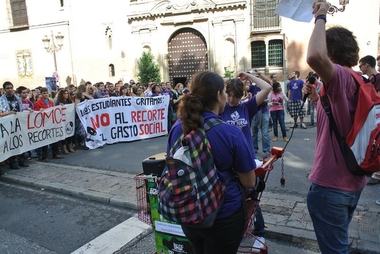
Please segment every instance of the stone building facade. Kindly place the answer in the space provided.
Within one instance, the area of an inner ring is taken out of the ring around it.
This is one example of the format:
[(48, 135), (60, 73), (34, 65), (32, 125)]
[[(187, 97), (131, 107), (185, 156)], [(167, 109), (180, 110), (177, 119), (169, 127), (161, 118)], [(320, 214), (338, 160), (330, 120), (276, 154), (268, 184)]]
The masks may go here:
[[(305, 77), (310, 70), (306, 62), (306, 55), (309, 38), (313, 28), (313, 22), (303, 23), (280, 17), (274, 13), (279, 0), (115, 0), (102, 1), (82, 0), (51, 0), (47, 1), (29, 0), (6, 0), (0, 2), (0, 83), (10, 79), (16, 86), (22, 85), (32, 88), (40, 85), (44, 86), (46, 77), (58, 74), (60, 85), (64, 87), (68, 84), (78, 85), (88, 80), (92, 82), (105, 81), (115, 82), (122, 78), (126, 83), (131, 79), (137, 80), (137, 62), (143, 51), (150, 49), (160, 67), (162, 81), (184, 82), (197, 70), (211, 70), (223, 75), (226, 70), (235, 72), (256, 68), (267, 74), (277, 73), (281, 80), (283, 76), (295, 70), (301, 71), (301, 76)], [(342, 25), (353, 31), (360, 45), (360, 56), (369, 55), (377, 56), (379, 52), (379, 0), (367, 0), (364, 6), (363, 1), (351, 0), (343, 12), (338, 12), (328, 16), (327, 26), (334, 25)], [(58, 51), (48, 53), (53, 40)], [(331, 4), (340, 8), (339, 2), (344, 0), (330, 0)], [(60, 48), (57, 38), (63, 39)], [(45, 37), (51, 41), (41, 41)]]

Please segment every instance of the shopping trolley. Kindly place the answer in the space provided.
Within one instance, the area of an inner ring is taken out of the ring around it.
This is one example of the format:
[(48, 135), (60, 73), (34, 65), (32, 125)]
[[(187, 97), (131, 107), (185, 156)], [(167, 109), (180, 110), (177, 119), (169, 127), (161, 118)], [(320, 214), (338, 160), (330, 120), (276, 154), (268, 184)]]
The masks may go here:
[[(151, 211), (149, 196), (148, 181), (151, 179), (143, 173), (141, 173), (135, 176), (136, 186), (136, 198), (138, 214), (137, 215), (139, 220), (152, 226)], [(248, 192), (247, 190), (246, 195), (247, 217), (248, 217), (245, 228), (245, 237), (249, 237), (253, 240), (259, 240), (252, 234), (256, 211), (261, 197), (264, 191), (256, 192)], [(256, 175), (260, 180), (259, 184), (266, 184), (270, 172), (274, 169), (274, 163), (277, 159), (281, 158), (284, 152), (284, 148), (278, 147), (273, 147), (270, 154), (265, 155), (263, 158), (263, 164), (255, 170)], [(258, 253), (253, 251), (254, 247), (252, 245), (241, 245), (239, 248), (238, 253)], [(268, 246), (263, 242), (264, 247), (259, 250), (261, 254), (268, 254)]]
[(274, 163), (277, 159), (281, 158), (284, 152), (284, 148), (278, 147), (273, 147), (270, 154), (266, 154), (263, 158), (263, 164), (255, 170), (256, 176), (260, 179), (259, 184), (256, 188), (261, 188), (261, 190), (255, 191), (246, 191), (245, 196), (246, 196), (247, 216), (247, 220), (244, 233), (245, 237), (249, 237), (253, 240), (252, 244), (248, 245), (240, 245), (237, 253), (257, 253), (257, 250), (259, 250), (261, 254), (268, 254), (268, 246), (262, 242), (264, 247), (260, 249), (253, 247), (253, 243), (255, 240), (260, 241), (259, 239), (252, 234), (254, 227), (255, 216), (257, 209), (259, 203), (268, 178), (270, 173), (274, 167)]

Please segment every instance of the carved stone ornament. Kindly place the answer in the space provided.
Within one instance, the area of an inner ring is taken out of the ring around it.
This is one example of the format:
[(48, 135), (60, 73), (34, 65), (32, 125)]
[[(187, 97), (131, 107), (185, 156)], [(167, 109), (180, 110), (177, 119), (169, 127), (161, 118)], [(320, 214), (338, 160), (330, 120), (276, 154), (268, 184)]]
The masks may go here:
[(340, 8), (336, 6), (331, 4), (332, 3), (328, 3), (329, 5), (329, 7), (327, 13), (333, 16), (334, 14), (335, 13), (340, 12), (344, 12), (345, 10), (346, 5), (349, 3), (349, 0), (340, 0), (339, 3), (342, 7), (340, 7)]
[(243, 7), (246, 6), (247, 2), (246, 0), (165, 0), (159, 1), (144, 1), (136, 3), (135, 2), (131, 3), (130, 8), (130, 14), (128, 14), (128, 20), (130, 21), (136, 19), (147, 17), (162, 16), (176, 14), (194, 12), (198, 13), (205, 12), (205, 13), (211, 10), (223, 10), (230, 7), (235, 7), (239, 6)]
[(189, 6), (196, 6), (197, 4), (196, 0), (189, 0), (185, 1), (179, 0), (172, 0), (167, 4), (166, 9), (171, 10), (169, 9), (179, 10), (183, 10), (189, 8)]
[(155, 16), (156, 15), (161, 15), (166, 13), (170, 13), (174, 12), (175, 13), (188, 12), (194, 10), (202, 10), (213, 9), (218, 5), (213, 1), (215, 0), (163, 0), (165, 1), (158, 2), (150, 11), (151, 15)]

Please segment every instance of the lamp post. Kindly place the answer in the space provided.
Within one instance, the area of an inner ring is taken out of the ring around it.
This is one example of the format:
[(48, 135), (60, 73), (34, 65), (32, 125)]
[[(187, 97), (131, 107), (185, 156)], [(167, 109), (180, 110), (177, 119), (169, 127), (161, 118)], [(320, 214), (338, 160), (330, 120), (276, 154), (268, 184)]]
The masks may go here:
[(63, 45), (63, 40), (64, 36), (59, 32), (58, 33), (55, 37), (55, 41), (54, 39), (54, 36), (52, 30), (51, 33), (51, 38), (50, 40), (46, 34), (42, 40), (44, 44), (44, 47), (48, 53), (53, 53), (54, 60), (54, 64), (55, 70), (53, 71), (57, 71), (57, 67), (56, 54), (57, 51), (61, 50), (61, 49)]
[(331, 4), (332, 3), (327, 3), (329, 4), (329, 8), (327, 12), (327, 13), (332, 15), (333, 17), (334, 13), (338, 12), (342, 12), (344, 11), (346, 6), (349, 2), (349, 0), (339, 0), (339, 4), (343, 7), (340, 8), (336, 6)]

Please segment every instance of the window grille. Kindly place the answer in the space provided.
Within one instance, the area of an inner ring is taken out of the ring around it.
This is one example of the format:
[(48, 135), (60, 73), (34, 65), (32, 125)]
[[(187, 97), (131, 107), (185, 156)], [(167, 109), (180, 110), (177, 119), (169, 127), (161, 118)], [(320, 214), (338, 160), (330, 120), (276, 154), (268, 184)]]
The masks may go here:
[(25, 0), (11, 0), (11, 9), (13, 24), (13, 26), (28, 26), (28, 22), (27, 11)]
[(279, 0), (253, 0), (254, 2), (252, 11), (253, 15), (253, 25), (254, 29), (274, 28), (279, 27), (279, 16), (275, 14), (275, 10)]
[(275, 66), (282, 67), (283, 65), (283, 41), (281, 40), (270, 40), (268, 46), (268, 65), (271, 66)]
[(265, 67), (266, 65), (266, 55), (265, 42), (263, 41), (255, 41), (251, 42), (251, 65), (253, 68), (260, 67)]
[(109, 67), (109, 77), (115, 77), (115, 68), (113, 64), (110, 64)]

